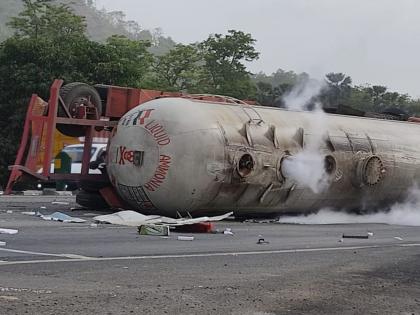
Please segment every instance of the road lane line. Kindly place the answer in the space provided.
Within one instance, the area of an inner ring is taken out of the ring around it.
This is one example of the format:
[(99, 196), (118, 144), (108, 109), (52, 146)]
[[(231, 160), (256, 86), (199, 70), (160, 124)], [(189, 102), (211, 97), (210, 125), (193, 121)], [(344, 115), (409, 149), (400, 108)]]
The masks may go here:
[(76, 259), (90, 259), (91, 257), (84, 256), (75, 254), (58, 254), (39, 252), (29, 251), (12, 249), (4, 248), (0, 248), (0, 251), (17, 253), (24, 254), (36, 255), (41, 256), (52, 256), (56, 257), (73, 258), (73, 257)]
[[(56, 263), (63, 262), (109, 261), (128, 260), (139, 260), (162, 259), (192, 258), (201, 257), (211, 257), (234, 256), (259, 255), (267, 255), (280, 254), (295, 253), (318, 252), (340, 251), (351, 250), (375, 249), (400, 247), (402, 248), (412, 246), (420, 246), (420, 244), (397, 244), (393, 245), (373, 245), (363, 246), (341, 247), (311, 248), (289, 249), (281, 250), (259, 251), (233, 252), (200, 253), (192, 254), (155, 255), (143, 256), (129, 256), (107, 257), (92, 257), (80, 256), (86, 258), (58, 259), (32, 260), (20, 261), (12, 261), (0, 262), (0, 266), (24, 264)], [(62, 254), (51, 254), (60, 257), (66, 257)]]

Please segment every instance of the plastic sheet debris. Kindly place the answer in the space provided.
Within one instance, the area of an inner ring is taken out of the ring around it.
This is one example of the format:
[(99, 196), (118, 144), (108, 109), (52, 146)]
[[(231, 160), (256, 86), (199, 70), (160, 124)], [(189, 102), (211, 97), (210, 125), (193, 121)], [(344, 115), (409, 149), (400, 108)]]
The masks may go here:
[(342, 236), (343, 240), (345, 238), (362, 239), (368, 239), (369, 237), (369, 235), (368, 234), (364, 235), (355, 235), (347, 234), (343, 234)]
[(403, 241), (403, 238), (399, 237), (394, 237), (394, 239), (401, 241)]
[(18, 232), (18, 230), (14, 229), (12, 229), (0, 228), (0, 234), (17, 234)]
[(169, 226), (161, 225), (143, 225), (138, 228), (138, 233), (141, 235), (162, 236), (168, 236), (170, 235)]
[(57, 221), (67, 223), (83, 223), (87, 221), (85, 220), (80, 218), (74, 217), (72, 217), (66, 214), (59, 212), (55, 212), (50, 215), (46, 215), (42, 214), (40, 217), (45, 220)]
[(232, 212), (223, 215), (211, 217), (185, 218), (180, 218), (176, 219), (157, 215), (144, 215), (140, 213), (131, 210), (127, 210), (107, 215), (102, 215), (94, 217), (93, 220), (98, 222), (129, 226), (152, 225), (150, 224), (159, 225), (177, 226), (186, 225), (200, 223), (204, 222), (219, 221), (224, 219), (228, 217), (234, 213)]
[(226, 228), (223, 232), (223, 234), (228, 235), (229, 235), (233, 236), (234, 234), (231, 229), (232, 228)]
[(181, 241), (192, 241), (194, 240), (194, 236), (178, 236), (177, 239)]

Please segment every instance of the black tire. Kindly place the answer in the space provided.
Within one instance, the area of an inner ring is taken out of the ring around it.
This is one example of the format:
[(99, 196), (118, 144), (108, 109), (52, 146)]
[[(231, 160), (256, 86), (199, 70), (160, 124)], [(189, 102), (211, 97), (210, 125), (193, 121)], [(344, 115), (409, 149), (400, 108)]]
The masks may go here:
[[(102, 113), (102, 106), (101, 99), (98, 93), (95, 88), (91, 86), (84, 83), (78, 82), (74, 82), (64, 85), (60, 90), (60, 95), (63, 100), (66, 107), (70, 113), (71, 117), (75, 117), (77, 109), (78, 103), (88, 104), (92, 106), (96, 107), (99, 117)], [(84, 136), (86, 131), (86, 127), (74, 125), (57, 124), (57, 129), (65, 135), (75, 137), (79, 137)], [(63, 108), (60, 105), (58, 108), (58, 116), (61, 117), (67, 117), (67, 116)]]
[(76, 202), (81, 206), (89, 209), (96, 210), (106, 210), (110, 208), (110, 207), (99, 193), (87, 192), (82, 190), (77, 193), (76, 198)]
[(100, 189), (104, 188), (111, 185), (110, 182), (103, 182), (91, 181), (83, 180), (79, 182), (79, 188), (84, 191), (87, 192), (91, 192), (98, 193)]

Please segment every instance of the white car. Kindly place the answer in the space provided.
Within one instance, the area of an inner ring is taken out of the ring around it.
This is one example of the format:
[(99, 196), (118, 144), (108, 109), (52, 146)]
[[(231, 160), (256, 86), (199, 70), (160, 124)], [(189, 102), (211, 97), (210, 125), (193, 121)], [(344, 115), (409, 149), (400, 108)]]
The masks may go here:
[[(63, 148), (61, 152), (65, 152), (72, 159), (71, 170), (71, 174), (80, 174), (81, 170), (83, 154), (83, 150), (84, 144), (76, 144), (74, 145), (70, 145)], [(92, 145), (90, 161), (91, 162), (97, 161), (98, 157), (100, 157), (106, 150), (106, 144), (93, 143)], [(89, 174), (101, 174), (101, 170), (97, 168), (95, 169), (89, 169)], [(51, 162), (50, 173), (54, 173), (55, 163), (55, 159)]]

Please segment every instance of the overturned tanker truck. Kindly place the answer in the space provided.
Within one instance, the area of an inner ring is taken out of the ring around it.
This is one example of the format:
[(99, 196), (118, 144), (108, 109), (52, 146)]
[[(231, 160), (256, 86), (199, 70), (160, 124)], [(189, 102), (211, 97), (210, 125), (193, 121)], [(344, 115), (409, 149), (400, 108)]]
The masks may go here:
[[(135, 210), (147, 214), (161, 214), (167, 216), (189, 213), (193, 216), (233, 211), (237, 217), (270, 216), (285, 213), (304, 213), (327, 207), (331, 208), (362, 211), (383, 208), (405, 198), (408, 191), (420, 176), (420, 123), (386, 119), (389, 115), (366, 117), (314, 112), (296, 111), (253, 105), (226, 97), (199, 95), (163, 95), (130, 108), (107, 127), (110, 131), (106, 159), (106, 183), (102, 182), (100, 193), (106, 201), (118, 199), (121, 207)], [(91, 103), (102, 97), (102, 103), (111, 106), (110, 92), (104, 94), (104, 85), (95, 89), (100, 93), (94, 97), (84, 97), (89, 102), (78, 102), (76, 106), (99, 107)], [(320, 173), (321, 177), (316, 180), (316, 189), (305, 181)], [(82, 190), (84, 198), (78, 198), (79, 203), (84, 204), (88, 189)], [(110, 110), (101, 107), (102, 117)], [(58, 130), (65, 119), (61, 118), (57, 123)], [(301, 168), (299, 177), (293, 168)], [(116, 198), (109, 198), (112, 190)]]
[[(243, 103), (218, 103), (182, 98), (164, 98), (151, 101), (133, 109), (123, 116), (110, 139), (107, 166), (109, 178), (121, 197), (129, 203), (132, 208), (142, 211), (172, 215), (181, 210), (196, 214), (232, 211), (238, 216), (260, 216), (287, 213), (303, 213), (327, 207), (338, 209), (359, 210), (381, 208), (404, 198), (408, 190), (420, 175), (420, 124), (408, 122), (327, 114), (323, 115), (320, 127), (319, 114), (248, 105)], [(309, 176), (311, 167), (323, 167), (324, 185), (319, 191), (312, 189), (293, 176), (294, 172), (286, 167), (301, 167), (300, 163), (286, 163), (307, 149), (322, 157), (323, 164), (316, 163), (316, 157), (303, 159)]]

